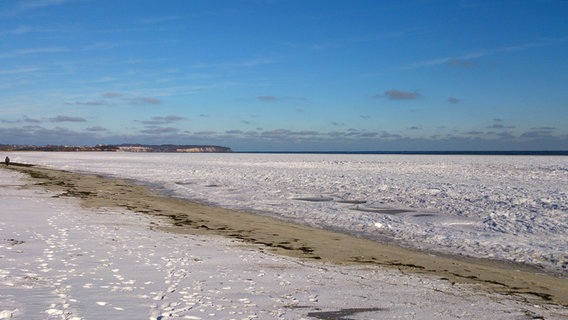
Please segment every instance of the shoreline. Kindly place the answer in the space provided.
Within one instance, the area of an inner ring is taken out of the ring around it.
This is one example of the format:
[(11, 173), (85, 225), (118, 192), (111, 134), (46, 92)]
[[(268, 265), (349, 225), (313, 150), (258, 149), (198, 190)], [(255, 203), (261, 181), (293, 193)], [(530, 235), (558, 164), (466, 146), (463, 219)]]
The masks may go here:
[(204, 205), (187, 200), (158, 194), (149, 187), (137, 185), (126, 180), (109, 178), (98, 175), (83, 174), (14, 163), (2, 167), (26, 174), (32, 178), (33, 184), (59, 193), (58, 197), (75, 197), (81, 199), (81, 204), (86, 207), (119, 207), (134, 211), (171, 219), (172, 227), (160, 228), (165, 231), (185, 234), (213, 234), (242, 240), (259, 246), (259, 250), (264, 250), (279, 254), (340, 265), (364, 265), (399, 269), (404, 272), (434, 276), (453, 282), (474, 284), (491, 291), (506, 294), (518, 294), (530, 301), (559, 304), (568, 307), (568, 279), (540, 273), (536, 268), (505, 262), (428, 253), (373, 241), (327, 230), (312, 228), (264, 216)]

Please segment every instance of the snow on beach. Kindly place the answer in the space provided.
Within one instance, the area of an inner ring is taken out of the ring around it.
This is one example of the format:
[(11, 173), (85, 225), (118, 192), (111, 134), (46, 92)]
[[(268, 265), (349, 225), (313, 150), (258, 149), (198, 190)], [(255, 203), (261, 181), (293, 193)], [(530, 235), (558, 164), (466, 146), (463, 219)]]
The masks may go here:
[(367, 155), (245, 154), (144, 154), (122, 153), (14, 153), (13, 160), (73, 171), (97, 173), (136, 180), (162, 187), (178, 196), (222, 206), (272, 215), (302, 223), (342, 231), (422, 249), (526, 263), (539, 266), (550, 272), (568, 275), (568, 156), (513, 156)]
[(219, 237), (172, 234), (160, 231), (157, 227), (168, 222), (147, 215), (116, 209), (82, 209), (76, 199), (61, 198), (40, 189), (25, 187), (23, 175), (0, 169), (0, 319), (307, 319), (334, 319), (346, 317), (361, 319), (393, 318), (402, 319), (508, 319), (535, 318), (558, 319), (568, 316), (566, 309), (560, 306), (527, 304), (522, 296), (505, 296), (481, 291), (470, 285), (453, 285), (449, 282), (426, 276), (408, 275), (393, 270), (359, 267), (343, 267), (299, 260), (260, 252), (256, 247)]

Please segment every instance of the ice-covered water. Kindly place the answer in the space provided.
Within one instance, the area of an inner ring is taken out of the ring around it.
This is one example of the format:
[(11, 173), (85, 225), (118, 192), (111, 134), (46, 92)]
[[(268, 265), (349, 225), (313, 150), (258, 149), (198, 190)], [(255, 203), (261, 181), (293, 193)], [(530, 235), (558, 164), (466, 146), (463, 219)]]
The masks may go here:
[(15, 161), (39, 164), (59, 169), (83, 172), (92, 172), (136, 180), (161, 186), (178, 196), (222, 206), (272, 215), (302, 223), (356, 234), (375, 239), (392, 241), (421, 249), (473, 256), (507, 260), (540, 266), (549, 271), (568, 275), (568, 156), (520, 156), (362, 155), (250, 154), (48, 153), (15, 153), (10, 157)]
[(163, 232), (157, 227), (168, 225), (167, 220), (118, 208), (85, 209), (80, 207), (77, 199), (58, 197), (53, 193), (26, 186), (24, 175), (5, 170), (0, 167), (0, 319), (45, 319), (49, 320), (126, 319), (170, 320), (177, 319), (418, 319), (566, 319), (568, 312), (566, 307), (533, 300), (522, 294), (502, 294), (481, 290), (476, 285), (456, 284), (433, 275), (415, 275), (391, 269), (372, 268), (365, 266), (339, 266), (269, 254), (252, 245), (218, 236), (188, 235)]

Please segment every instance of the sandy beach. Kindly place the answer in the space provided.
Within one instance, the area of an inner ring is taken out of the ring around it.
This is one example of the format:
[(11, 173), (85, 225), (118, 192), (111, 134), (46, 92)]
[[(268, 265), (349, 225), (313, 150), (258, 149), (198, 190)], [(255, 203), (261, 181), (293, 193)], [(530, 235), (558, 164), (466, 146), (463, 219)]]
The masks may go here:
[(410, 274), (426, 274), (435, 276), (453, 283), (465, 283), (477, 285), (485, 290), (505, 294), (518, 294), (535, 303), (552, 303), (568, 306), (568, 279), (540, 273), (534, 268), (522, 265), (495, 261), (449, 256), (416, 251), (329, 231), (307, 227), (263, 216), (208, 206), (177, 198), (160, 195), (149, 187), (137, 185), (129, 181), (105, 178), (101, 176), (75, 173), (25, 165), (14, 164), (6, 168), (24, 173), (31, 177), (34, 184), (59, 194), (59, 197), (79, 197), (83, 206), (87, 208), (118, 207), (141, 213), (171, 218), (171, 226), (160, 226), (159, 228), (169, 232), (180, 234), (211, 234), (234, 238), (258, 245), (259, 250), (310, 260), (341, 265), (373, 265), (383, 268), (394, 268)]

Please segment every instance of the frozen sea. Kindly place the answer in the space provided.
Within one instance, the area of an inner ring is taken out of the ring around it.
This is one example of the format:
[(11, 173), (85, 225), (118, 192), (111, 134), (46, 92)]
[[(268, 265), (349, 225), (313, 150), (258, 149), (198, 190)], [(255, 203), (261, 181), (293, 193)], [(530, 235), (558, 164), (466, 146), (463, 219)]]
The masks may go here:
[(282, 154), (167, 154), (145, 153), (54, 153), (26, 152), (9, 154), (13, 161), (78, 172), (88, 172), (129, 179), (154, 186), (169, 194), (210, 204), (268, 215), (313, 226), (330, 229), (425, 250), (478, 257), (512, 261), (537, 266), (548, 272), (568, 275), (568, 156), (398, 155)]
[(365, 266), (341, 266), (275, 255), (263, 252), (253, 245), (218, 236), (172, 234), (160, 230), (159, 226), (167, 226), (170, 222), (166, 219), (116, 208), (84, 209), (78, 199), (59, 197), (38, 187), (30, 187), (24, 175), (0, 167), (0, 319), (86, 320), (91, 319), (147, 319), (152, 320), (197, 319), (369, 319), (567, 319), (567, 307), (536, 302), (521, 294), (501, 294), (488, 292), (475, 285), (455, 284), (434, 275), (414, 275), (396, 270)]

